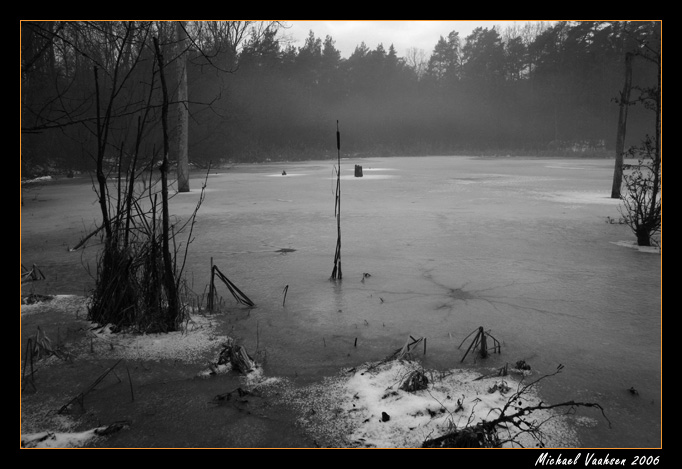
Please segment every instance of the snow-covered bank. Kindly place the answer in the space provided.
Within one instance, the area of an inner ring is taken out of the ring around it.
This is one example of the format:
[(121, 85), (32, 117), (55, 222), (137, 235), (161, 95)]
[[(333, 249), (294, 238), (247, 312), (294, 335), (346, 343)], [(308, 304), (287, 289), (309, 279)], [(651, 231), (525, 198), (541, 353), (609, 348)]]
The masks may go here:
[[(523, 375), (485, 378), (475, 371), (456, 369), (443, 371), (423, 370), (417, 361), (394, 360), (380, 364), (368, 364), (342, 373), (319, 384), (302, 389), (291, 389), (285, 398), (300, 410), (300, 423), (324, 446), (395, 448), (421, 447), (425, 440), (473, 425), (484, 420), (493, 420), (522, 383), (518, 377)], [(577, 443), (577, 436), (566, 417), (546, 411), (533, 412), (531, 420), (542, 422), (545, 447), (574, 447)], [(419, 369), (429, 378), (427, 389), (411, 392), (400, 389), (400, 385), (408, 374)], [(539, 442), (510, 428), (501, 438), (512, 437), (524, 447), (537, 447)], [(523, 406), (537, 404), (541, 399), (532, 391), (524, 393)]]
[[(471, 370), (453, 369), (444, 371), (423, 369), (418, 361), (392, 360), (380, 363), (366, 364), (341, 372), (335, 377), (310, 386), (295, 387), (285, 379), (266, 376), (260, 366), (240, 378), (245, 391), (259, 389), (295, 408), (299, 416), (297, 422), (323, 446), (346, 447), (380, 447), (384, 448), (419, 447), (425, 440), (496, 417), (524, 380), (523, 373), (517, 370), (514, 375), (485, 377)], [(165, 334), (113, 334), (108, 327), (89, 328), (81, 340), (83, 344), (73, 346), (75, 359), (118, 358), (141, 360), (169, 359), (205, 365), (207, 354), (217, 349), (226, 338), (215, 333), (218, 318), (194, 315), (182, 331)], [(83, 431), (70, 431), (75, 425), (65, 416), (58, 416), (58, 422), (48, 422), (52, 427), (35, 432), (36, 424), (26, 425), (31, 431), (22, 434), (22, 446), (27, 448), (44, 447), (62, 448), (87, 446), (97, 439), (106, 437), (106, 426)], [(577, 438), (567, 418), (542, 411), (532, 416), (543, 423), (544, 445), (556, 447), (569, 447), (577, 445)], [(75, 312), (85, 307), (86, 298), (58, 295), (51, 300), (22, 306), (22, 315), (67, 308)], [(428, 387), (414, 392), (399, 389), (407, 374), (417, 370), (428, 376)], [(212, 367), (196, 375), (210, 380), (212, 375), (230, 371), (229, 365), (219, 369)], [(514, 438), (525, 447), (537, 446), (538, 442), (524, 434)], [(524, 394), (524, 406), (539, 402), (539, 397), (532, 390)]]
[(75, 358), (104, 358), (138, 360), (159, 360), (166, 359), (190, 363), (194, 363), (206, 357), (206, 354), (217, 348), (227, 337), (219, 335), (214, 331), (220, 318), (213, 316), (193, 314), (183, 325), (182, 330), (163, 334), (112, 333), (110, 325), (98, 326), (86, 320), (87, 298), (71, 295), (56, 295), (51, 301), (22, 305), (21, 312), (22, 316), (41, 313), (48, 309), (66, 311), (72, 311), (76, 317), (82, 317), (82, 327), (86, 330), (83, 342), (80, 347), (75, 345), (74, 349), (87, 349), (88, 353)]
[(628, 241), (619, 241), (617, 242), (613, 242), (613, 244), (623, 247), (626, 247), (631, 249), (635, 249), (641, 252), (647, 253), (660, 254), (661, 250), (658, 246), (638, 246), (636, 242)]

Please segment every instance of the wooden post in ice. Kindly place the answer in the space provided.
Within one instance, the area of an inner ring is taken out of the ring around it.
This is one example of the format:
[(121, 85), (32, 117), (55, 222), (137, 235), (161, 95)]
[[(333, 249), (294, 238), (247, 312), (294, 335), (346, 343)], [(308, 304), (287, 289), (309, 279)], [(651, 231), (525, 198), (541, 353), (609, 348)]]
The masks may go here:
[(334, 265), (331, 279), (342, 279), (341, 258), (341, 230), (340, 226), (341, 212), (341, 201), (340, 178), (340, 134), (337, 119), (337, 130), (336, 134), (337, 140), (337, 154), (338, 158), (337, 175), (337, 181), (335, 203), (335, 214), (337, 221), (337, 242), (334, 260)]

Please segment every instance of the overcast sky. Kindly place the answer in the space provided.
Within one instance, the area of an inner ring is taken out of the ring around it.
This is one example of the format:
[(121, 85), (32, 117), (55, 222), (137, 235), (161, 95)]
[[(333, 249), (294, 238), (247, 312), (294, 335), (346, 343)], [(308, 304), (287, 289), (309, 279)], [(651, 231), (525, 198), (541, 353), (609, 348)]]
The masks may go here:
[[(340, 51), (342, 57), (348, 58), (359, 44), (364, 41), (367, 47), (373, 50), (381, 43), (387, 51), (392, 43), (399, 57), (403, 57), (410, 47), (422, 48), (429, 57), (441, 35), (445, 38), (452, 31), (459, 31), (460, 38), (464, 39), (478, 26), (490, 28), (498, 25), (502, 27), (513, 25), (514, 21), (508, 20), (447, 21), (435, 20), (430, 21), (420, 20), (349, 21), (296, 21), (290, 20), (285, 22), (289, 27), (285, 34), (291, 39), (294, 46), (301, 48), (311, 29), (317, 38), (324, 40), (328, 34), (334, 40), (336, 49)], [(522, 24), (523, 20), (516, 23)]]

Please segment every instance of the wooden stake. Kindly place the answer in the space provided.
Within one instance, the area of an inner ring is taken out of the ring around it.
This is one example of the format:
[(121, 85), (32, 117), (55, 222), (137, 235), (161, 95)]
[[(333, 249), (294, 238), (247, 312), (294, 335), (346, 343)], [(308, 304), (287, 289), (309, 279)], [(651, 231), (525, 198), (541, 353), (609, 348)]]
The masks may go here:
[(131, 402), (134, 402), (134, 394), (132, 381), (128, 367), (126, 367), (127, 372), (129, 380), (131, 395)]
[(207, 309), (209, 312), (213, 312), (214, 306), (214, 293), (215, 295), (214, 278), (215, 274), (213, 268), (213, 259), (211, 256), (210, 262), (211, 274), (211, 278), (209, 286), (209, 291), (207, 301)]
[(337, 140), (337, 154), (338, 158), (337, 175), (337, 181), (335, 203), (335, 213), (337, 220), (337, 242), (334, 260), (334, 266), (331, 277), (333, 279), (342, 279), (341, 259), (341, 230), (340, 226), (341, 214), (341, 197), (340, 174), (340, 133), (337, 119), (337, 130), (336, 134)]

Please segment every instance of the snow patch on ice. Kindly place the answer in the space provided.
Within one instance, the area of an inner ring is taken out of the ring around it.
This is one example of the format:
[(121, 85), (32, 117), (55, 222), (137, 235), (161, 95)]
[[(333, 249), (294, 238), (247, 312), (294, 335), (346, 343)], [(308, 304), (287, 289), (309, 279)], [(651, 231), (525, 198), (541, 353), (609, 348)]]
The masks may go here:
[(341, 180), (374, 180), (391, 179), (398, 178), (401, 176), (392, 175), (374, 174), (364, 175), (364, 173), (362, 177), (356, 177), (353, 175), (347, 175), (341, 176)]
[(547, 165), (544, 167), (552, 169), (559, 169), (578, 170), (584, 170), (587, 168), (583, 167), (574, 167), (570, 166), (554, 165)]
[(84, 313), (87, 306), (86, 299), (80, 296), (74, 295), (55, 295), (51, 296), (46, 296), (43, 301), (37, 301), (30, 304), (22, 304), (20, 311), (22, 316), (26, 316), (39, 313), (44, 312), (48, 309), (52, 311), (65, 312), (72, 312), (77, 316), (82, 309)]
[(619, 246), (628, 248), (635, 249), (641, 252), (648, 253), (659, 254), (661, 251), (659, 247), (653, 246), (638, 246), (636, 242), (630, 241), (617, 241), (612, 243)]
[(209, 316), (196, 315), (183, 325), (182, 330), (163, 334), (113, 333), (108, 326), (90, 331), (89, 335), (93, 340), (97, 358), (119, 358), (135, 360), (173, 360), (188, 363), (195, 363), (220, 346), (228, 337), (215, 334), (215, 329), (217, 322)]
[[(300, 424), (313, 434), (317, 441), (329, 446), (393, 448), (421, 447), (425, 440), (446, 434), (452, 430), (474, 425), (483, 420), (491, 420), (499, 416), (499, 411), (518, 389), (519, 383), (509, 376), (484, 379), (477, 373), (457, 368), (446, 372), (423, 370), (429, 379), (428, 389), (412, 392), (401, 390), (400, 385), (407, 375), (421, 366), (417, 363), (396, 360), (376, 366), (359, 367), (322, 383), (300, 390), (292, 389), (285, 399), (301, 410)], [(573, 447), (577, 445), (577, 435), (563, 417), (543, 411), (532, 414), (539, 422), (548, 419), (542, 426), (546, 447)], [(537, 446), (537, 442), (526, 435), (518, 434), (515, 439), (526, 447)], [(524, 405), (538, 404), (540, 400), (532, 391), (523, 398)]]
[(29, 179), (25, 179), (21, 181), (24, 183), (28, 183), (26, 184), (41, 182), (49, 181), (53, 180), (53, 176), (42, 176), (37, 178)]
[(620, 199), (615, 199), (611, 198), (609, 193), (605, 191), (565, 191), (561, 192), (549, 193), (548, 196), (553, 201), (564, 203), (587, 204), (594, 204), (617, 205), (620, 203)]
[(184, 323), (179, 331), (156, 334), (143, 334), (131, 332), (123, 332), (113, 333), (110, 325), (99, 326), (86, 320), (88, 298), (75, 295), (56, 295), (49, 300), (21, 306), (22, 316), (52, 311), (72, 313), (78, 317), (82, 313), (83, 321), (83, 328), (87, 330), (81, 348), (90, 351), (83, 358), (91, 356), (98, 358), (157, 360), (169, 359), (189, 363), (195, 362), (219, 346), (227, 337), (216, 334), (215, 330), (219, 320), (208, 315), (193, 315)]

